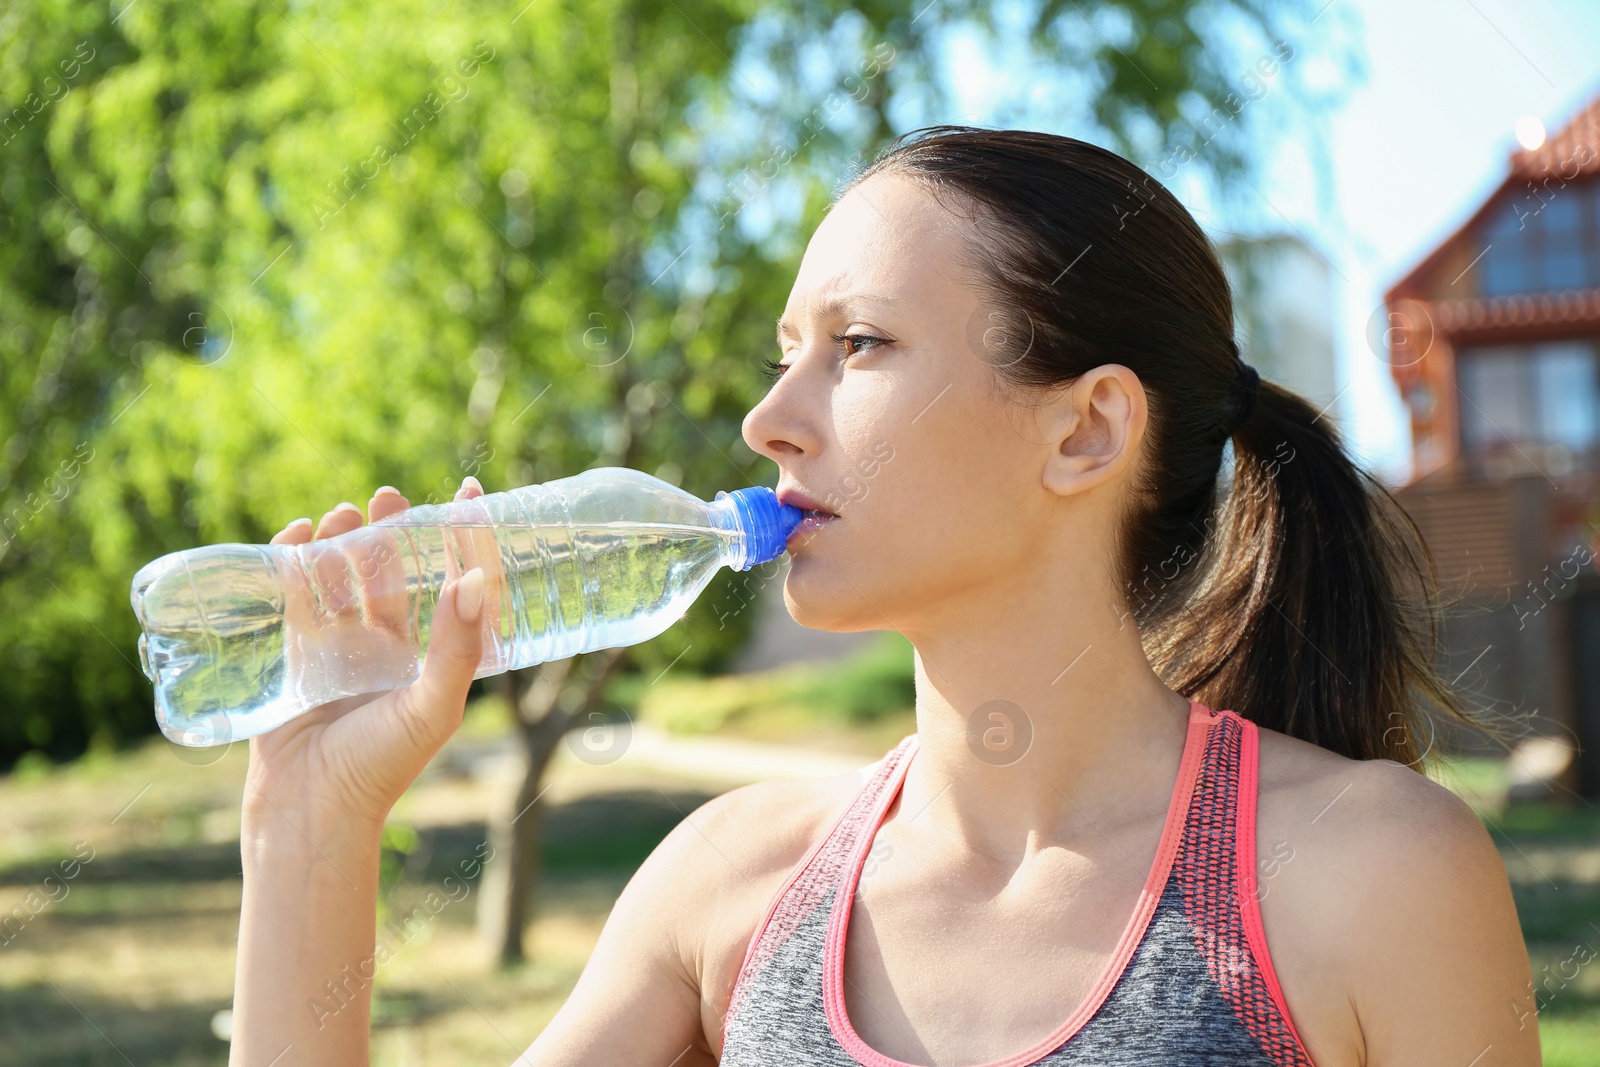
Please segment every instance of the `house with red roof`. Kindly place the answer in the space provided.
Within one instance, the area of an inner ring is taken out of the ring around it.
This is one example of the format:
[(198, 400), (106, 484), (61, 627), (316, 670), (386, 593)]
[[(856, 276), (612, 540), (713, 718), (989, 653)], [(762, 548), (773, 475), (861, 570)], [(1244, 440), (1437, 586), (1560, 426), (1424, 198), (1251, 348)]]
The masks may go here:
[(1577, 747), (1557, 789), (1600, 798), (1600, 509), (1600, 100), (1599, 96), (1539, 147), (1512, 151), (1504, 179), (1458, 228), (1385, 292), (1389, 370), (1408, 408), (1412, 435), (1412, 477), (1395, 495), (1417, 523), (1434, 558), (1445, 596), (1456, 602), (1445, 637), (1450, 674), (1479, 701), (1532, 715), (1530, 736)]

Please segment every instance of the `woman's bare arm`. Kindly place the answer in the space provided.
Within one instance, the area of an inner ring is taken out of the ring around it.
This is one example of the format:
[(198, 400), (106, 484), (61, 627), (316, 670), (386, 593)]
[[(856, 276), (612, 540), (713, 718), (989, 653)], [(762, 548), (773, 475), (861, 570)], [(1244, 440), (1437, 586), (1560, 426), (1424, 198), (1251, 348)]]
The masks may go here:
[(1504, 863), (1480, 819), (1467, 804), (1444, 787), (1388, 760), (1369, 764), (1367, 797), (1386, 814), (1367, 825), (1378, 827), (1355, 850), (1344, 920), (1361, 934), (1350, 943), (1354, 1003), (1366, 1049), (1366, 1067), (1536, 1067), (1541, 1061), (1528, 958)]
[(690, 812), (653, 851), (620, 894), (584, 971), (569, 998), (521, 1062), (550, 1067), (616, 1063), (640, 1067), (699, 1067), (716, 1063), (712, 1042), (718, 1039), (737, 972), (764, 911), (796, 865), (842, 815), (866, 783), (875, 763), (830, 777), (798, 780), (770, 780), (743, 785), (714, 797)]
[[(393, 804), (459, 725), (470, 685), (482, 655), (483, 572), (475, 567), (464, 574), (451, 574), (433, 612), (431, 636), (419, 679), (405, 688), (327, 703), (252, 739), (242, 810), (241, 848), (244, 880), (230, 1055), (232, 1067), (278, 1067), (366, 1063), (375, 937), (379, 845), (382, 823)], [(337, 536), (362, 525), (360, 510), (341, 506), (323, 517), (314, 538)], [(386, 489), (374, 495), (368, 511), (375, 520), (410, 506), (398, 492)], [(309, 522), (292, 524), (272, 539), (275, 544), (303, 544), (314, 539)], [(458, 499), (482, 493), (475, 485), (458, 493)]]
[[(316, 815), (257, 803), (246, 815), (245, 882), (235, 999), (238, 1027), (232, 1063), (249, 1067), (365, 1063), (368, 1053), (380, 824), (326, 825)], [(695, 914), (683, 899), (686, 875), (706, 871), (687, 819), (662, 842), (631, 879), (617, 901), (577, 985), (557, 1015), (518, 1062), (546, 1067), (610, 1064), (698, 1067), (715, 1063), (702, 1034), (699, 982), (682, 954), (674, 922)]]
[(668, 834), (630, 879), (610, 913), (595, 948), (569, 998), (522, 1058), (538, 1067), (587, 1067), (594, 1064), (627, 1064), (636, 1067), (698, 1067), (715, 1063), (702, 1028), (701, 966), (705, 910), (716, 893), (715, 880), (739, 877), (718, 854), (704, 827), (717, 820), (715, 811), (728, 807), (731, 795), (724, 794), (691, 813)]
[[(371, 977), (384, 960), (374, 955), (379, 842), (388, 809), (456, 729), (481, 652), (482, 575), (470, 571), (441, 595), (421, 679), (406, 689), (327, 704), (253, 739), (243, 809), (244, 890), (234, 1004), (233, 1067), (365, 1063), (368, 1057)], [(726, 985), (763, 905), (818, 833), (837, 817), (865, 779), (855, 772), (813, 784), (766, 782), (734, 789), (696, 808), (653, 850), (620, 895), (575, 989), (519, 1063), (547, 1067), (616, 1063), (649, 1067), (695, 1067), (716, 1062), (706, 1037), (719, 1023), (727, 989), (702, 990), (702, 983)], [(335, 536), (361, 525), (359, 511), (343, 507), (325, 515), (314, 537)], [(383, 489), (368, 507), (374, 521), (409, 506), (397, 492)], [(309, 522), (282, 530), (273, 543), (298, 544), (314, 539)], [(476, 484), (463, 488), (457, 500), (482, 494)]]
[(259, 797), (247, 801), (242, 833), (244, 882), (235, 991), (235, 1034), (230, 1064), (239, 1067), (366, 1063), (374, 951), (381, 823), (355, 819), (343, 824), (329, 822), (321, 815)]

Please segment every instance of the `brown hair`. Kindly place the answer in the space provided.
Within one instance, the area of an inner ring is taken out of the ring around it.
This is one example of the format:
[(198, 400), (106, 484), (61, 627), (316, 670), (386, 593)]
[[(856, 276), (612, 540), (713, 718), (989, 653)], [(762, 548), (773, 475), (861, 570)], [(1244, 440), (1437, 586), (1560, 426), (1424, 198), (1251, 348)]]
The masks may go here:
[[(1113, 152), (1073, 138), (1034, 132), (937, 125), (901, 135), (839, 193), (888, 168), (925, 184), (952, 208), (975, 208), (987, 240), (973, 250), (994, 328), (977, 331), (1001, 384), (1051, 389), (1107, 362), (1128, 366), (1145, 386), (1150, 410), (1143, 463), (1119, 529), (1118, 556), (1129, 609), (1154, 669), (1171, 689), (1211, 707), (1231, 709), (1259, 724), (1355, 759), (1387, 758), (1419, 769), (1434, 736), (1433, 711), (1455, 724), (1486, 730), (1435, 667), (1442, 611), (1432, 561), (1415, 525), (1378, 480), (1352, 462), (1335, 427), (1306, 398), (1264, 379), (1253, 393), (1235, 342), (1231, 288), (1211, 242), (1187, 210), (1154, 178)], [(1233, 440), (1231, 489), (1219, 484), (1225, 443)]]

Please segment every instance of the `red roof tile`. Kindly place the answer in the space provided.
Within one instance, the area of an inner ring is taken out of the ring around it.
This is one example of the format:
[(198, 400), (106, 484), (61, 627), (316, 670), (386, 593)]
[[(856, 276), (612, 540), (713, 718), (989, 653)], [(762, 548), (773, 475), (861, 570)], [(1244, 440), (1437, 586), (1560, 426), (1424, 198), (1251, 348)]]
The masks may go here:
[(1562, 292), (1430, 302), (1429, 312), (1436, 327), (1447, 334), (1512, 327), (1600, 324), (1600, 288)]
[(1598, 97), (1563, 128), (1548, 137), (1539, 148), (1531, 150), (1517, 148), (1511, 153), (1510, 162), (1513, 176), (1525, 180), (1542, 177), (1553, 172), (1568, 180), (1576, 176), (1600, 173), (1600, 97)]

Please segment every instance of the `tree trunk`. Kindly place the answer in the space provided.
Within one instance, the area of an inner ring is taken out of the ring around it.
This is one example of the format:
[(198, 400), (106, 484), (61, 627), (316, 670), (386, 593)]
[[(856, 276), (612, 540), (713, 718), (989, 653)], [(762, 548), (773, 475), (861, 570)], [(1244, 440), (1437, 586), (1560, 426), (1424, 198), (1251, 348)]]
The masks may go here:
[(522, 760), (523, 777), (512, 804), (489, 828), (490, 851), (480, 885), (479, 932), (500, 966), (513, 966), (526, 960), (525, 931), (532, 917), (540, 877), (544, 812), (544, 773), (562, 737), (600, 701), (605, 686), (623, 660), (625, 649), (607, 649), (582, 657), (583, 669), (574, 671), (577, 657), (500, 675), (499, 690), (508, 703)]
[[(507, 702), (523, 758), (523, 778), (511, 810), (489, 828), (490, 860), (485, 864), (480, 888), (479, 929), (501, 967), (525, 961), (524, 934), (533, 912), (540, 874), (544, 811), (542, 777), (556, 746), (575, 723), (583, 722), (599, 702), (605, 686), (626, 657), (627, 648), (614, 648), (501, 675), (501, 691)], [(634, 468), (643, 445), (644, 431), (653, 419), (653, 407), (638, 413), (628, 399), (636, 378), (630, 361), (620, 359), (610, 371), (614, 412), (618, 413), (615, 437), (596, 465)], [(630, 240), (617, 257), (615, 277), (628, 285), (629, 297), (639, 269), (640, 249)], [(633, 144), (632, 113), (614, 117), (616, 153), (624, 159)], [(675, 392), (686, 365), (661, 384)], [(635, 182), (618, 208), (631, 204), (642, 185)], [(574, 677), (574, 663), (581, 658), (584, 668)], [(631, 43), (624, 48), (624, 56), (632, 56)]]

